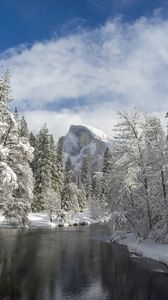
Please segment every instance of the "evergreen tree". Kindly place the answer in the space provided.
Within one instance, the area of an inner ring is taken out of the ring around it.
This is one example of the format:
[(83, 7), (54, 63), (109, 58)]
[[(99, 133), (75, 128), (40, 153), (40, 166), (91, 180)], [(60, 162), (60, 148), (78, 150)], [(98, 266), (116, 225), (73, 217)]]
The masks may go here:
[[(56, 149), (53, 137), (54, 136), (50, 135), (46, 125), (44, 125), (37, 136), (36, 140), (35, 155), (35, 162), (36, 166), (35, 175), (35, 187), (34, 191), (35, 195), (34, 199), (33, 206), (32, 205), (33, 210), (39, 211), (44, 209), (47, 211), (51, 222), (55, 212), (57, 214), (61, 207), (61, 196), (58, 187), (57, 163), (56, 154)], [(32, 142), (34, 139), (32, 135)]]
[(110, 150), (107, 146), (106, 148), (103, 156), (103, 166), (102, 168), (103, 176), (107, 174), (110, 174), (112, 167), (112, 155)]
[(78, 200), (79, 208), (81, 212), (88, 207), (87, 196), (84, 188), (81, 184), (80, 187), (78, 189)]
[(64, 179), (65, 184), (72, 182), (74, 178), (73, 179), (74, 173), (72, 162), (70, 156), (68, 156), (68, 157), (65, 164)]
[(103, 173), (101, 172), (93, 171), (92, 174), (92, 195), (90, 203), (90, 209), (92, 216), (96, 219), (104, 219), (105, 216), (107, 216), (107, 204), (105, 200), (104, 188), (103, 183)]
[(110, 150), (107, 146), (106, 148), (103, 157), (102, 174), (102, 195), (105, 200), (107, 204), (107, 206), (110, 200), (110, 196), (108, 192), (108, 183), (110, 179), (110, 175), (112, 170), (112, 155)]
[(31, 169), (32, 169), (34, 179), (35, 177), (35, 176), (37, 169), (36, 157), (37, 143), (36, 137), (31, 131), (29, 135), (29, 140), (30, 144), (33, 148), (34, 150), (33, 154), (34, 154), (33, 158), (30, 164)]
[(9, 105), (12, 100), (11, 94), (10, 79), (10, 74), (9, 70), (7, 70), (4, 75), (0, 80), (0, 102), (2, 106), (9, 108)]
[(59, 189), (59, 183), (58, 172), (57, 159), (57, 155), (55, 142), (53, 136), (54, 135), (50, 135), (50, 143), (51, 159), (52, 166), (51, 171), (51, 173), (52, 187), (55, 192), (59, 194), (59, 197), (61, 197), (61, 195)]
[(32, 133), (34, 132), (30, 132), (29, 139), (30, 144), (35, 150), (36, 146), (36, 136)]
[(51, 159), (50, 140), (50, 136), (46, 125), (44, 125), (38, 134), (37, 137), (35, 156), (35, 159), (37, 168), (35, 174), (35, 184), (34, 193), (35, 195), (33, 205), (32, 207), (34, 211), (35, 210), (39, 211), (44, 209), (44, 207), (46, 196), (46, 192), (48, 189), (48, 184), (49, 182), (51, 186), (51, 172), (52, 164)]
[(33, 196), (33, 182), (32, 173), (29, 165), (32, 158), (32, 154), (33, 150), (26, 138), (24, 139), (20, 137), (19, 132), (19, 126), (17, 118), (9, 111), (9, 104), (12, 99), (10, 93), (9, 73), (8, 71), (0, 81), (0, 121), (1, 125), (0, 132), (1, 163), (0, 169), (1, 173), (1, 191), (2, 207), (3, 213), (6, 218), (8, 222), (15, 225), (24, 226), (28, 225), (28, 219), (27, 215), (30, 210), (30, 207)]
[(14, 116), (17, 121), (19, 120), (18, 110), (17, 107), (15, 107), (14, 112)]
[(65, 185), (63, 189), (62, 196), (62, 200), (61, 205), (62, 203), (62, 209), (68, 212), (68, 211), (72, 211), (75, 212), (79, 211), (78, 195), (79, 191), (76, 184), (72, 182), (65, 184)]
[(19, 132), (21, 137), (24, 137), (28, 139), (29, 137), (29, 132), (27, 123), (24, 117), (25, 116), (23, 116), (20, 121)]
[(59, 139), (57, 144), (56, 157), (57, 173), (57, 180), (56, 178), (57, 184), (57, 191), (60, 196), (62, 195), (62, 193), (64, 185), (64, 150), (63, 137), (62, 137), (60, 138)]
[(57, 214), (60, 212), (61, 206), (61, 199), (59, 194), (53, 189), (52, 185), (52, 181), (51, 179), (48, 183), (47, 190), (46, 188), (45, 194), (45, 198), (44, 207), (48, 214), (51, 222), (53, 221), (53, 214), (59, 215)]
[(66, 211), (79, 211), (78, 194), (78, 189), (77, 185), (73, 182), (73, 178), (74, 172), (72, 162), (70, 156), (68, 156), (68, 157), (65, 164), (64, 175), (64, 186), (62, 192), (62, 209)]
[(92, 165), (90, 156), (89, 155), (86, 157), (84, 157), (82, 162), (81, 169), (81, 174), (80, 179), (82, 184), (84, 188), (86, 193), (87, 200), (88, 202), (91, 196), (92, 188), (92, 181), (91, 177), (92, 169)]

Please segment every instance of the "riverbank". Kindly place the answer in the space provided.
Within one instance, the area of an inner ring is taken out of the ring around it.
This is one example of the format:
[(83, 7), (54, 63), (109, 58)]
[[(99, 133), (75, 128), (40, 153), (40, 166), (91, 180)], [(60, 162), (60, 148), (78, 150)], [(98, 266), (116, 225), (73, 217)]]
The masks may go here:
[[(53, 218), (53, 222), (51, 222), (47, 213), (43, 212), (38, 212), (40, 213), (29, 213), (28, 217), (30, 221), (30, 226), (33, 227), (51, 227), (66, 226), (70, 226), (87, 225), (94, 224), (100, 222), (100, 220), (98, 220), (91, 218), (88, 212), (80, 213), (73, 214), (64, 221), (56, 221), (56, 219), (54, 215)], [(9, 225), (6, 221), (4, 216), (0, 212), (0, 227), (12, 227), (12, 225)]]
[(119, 244), (127, 246), (128, 249), (131, 254), (135, 254), (148, 258), (150, 258), (165, 264), (168, 266), (168, 244), (164, 244), (154, 243), (148, 240), (144, 241), (137, 241), (136, 236), (132, 234), (128, 234), (122, 238), (117, 239), (113, 242), (115, 242)]
[(91, 218), (87, 212), (83, 213), (79, 213), (73, 214), (64, 221), (56, 221), (56, 220), (53, 215), (53, 222), (50, 222), (49, 216), (45, 213), (31, 213), (29, 214), (29, 218), (32, 227), (52, 227), (63, 226), (67, 227), (68, 226), (87, 225), (98, 223), (98, 220), (95, 220)]

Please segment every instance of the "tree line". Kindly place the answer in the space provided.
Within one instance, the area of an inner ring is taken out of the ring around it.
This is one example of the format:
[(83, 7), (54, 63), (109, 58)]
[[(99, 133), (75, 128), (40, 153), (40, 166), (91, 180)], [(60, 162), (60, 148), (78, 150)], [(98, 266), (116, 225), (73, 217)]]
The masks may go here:
[(81, 212), (88, 209), (93, 217), (99, 218), (105, 215), (107, 204), (105, 200), (104, 177), (105, 179), (105, 166), (101, 169), (93, 168), (89, 155), (83, 158), (80, 170), (75, 170), (69, 155), (65, 160), (63, 136), (56, 144), (52, 135), (45, 124), (36, 135), (29, 131), (25, 117), (20, 118), (16, 108), (13, 114), (9, 107), (12, 100), (10, 86), (10, 77), (7, 71), (0, 81), (0, 160), (0, 192), (1, 196), (0, 207), (4, 216), (9, 223), (14, 225), (25, 226), (29, 225), (28, 213), (32, 211), (35, 212), (46, 211), (53, 222), (53, 215), (58, 218), (62, 217), (68, 212)]

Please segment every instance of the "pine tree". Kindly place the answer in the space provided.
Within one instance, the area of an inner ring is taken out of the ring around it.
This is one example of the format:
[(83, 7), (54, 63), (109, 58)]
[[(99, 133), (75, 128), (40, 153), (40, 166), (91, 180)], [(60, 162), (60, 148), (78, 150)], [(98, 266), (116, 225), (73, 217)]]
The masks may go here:
[(64, 186), (62, 192), (62, 203), (61, 205), (63, 210), (68, 211), (77, 211), (79, 210), (78, 197), (78, 189), (77, 185), (73, 182), (74, 177), (73, 179), (74, 172), (72, 162), (70, 156), (68, 156), (68, 157), (65, 164), (64, 175)]
[(33, 155), (34, 153), (33, 157), (32, 162), (31, 160), (30, 166), (32, 170), (33, 174), (33, 178), (35, 178), (35, 176), (37, 168), (36, 158), (37, 142), (36, 137), (31, 131), (29, 135), (29, 140), (30, 144), (33, 148), (34, 150)]
[(36, 136), (32, 133), (34, 132), (30, 132), (29, 139), (30, 145), (34, 148), (36, 148)]
[(110, 200), (110, 196), (108, 192), (108, 184), (110, 179), (110, 175), (112, 170), (112, 155), (110, 150), (107, 146), (106, 148), (103, 157), (102, 174), (102, 198), (105, 199), (107, 207)]
[(17, 107), (15, 107), (14, 112), (14, 116), (17, 121), (19, 120), (18, 110)]
[(35, 210), (39, 211), (44, 209), (45, 200), (46, 196), (46, 191), (48, 188), (48, 182), (51, 182), (51, 168), (52, 166), (51, 161), (50, 140), (50, 136), (46, 125), (44, 125), (40, 131), (37, 136), (37, 141), (36, 145), (35, 158), (37, 168), (35, 174), (35, 184), (34, 193), (35, 195), (33, 205), (32, 207), (34, 211)]
[(106, 148), (103, 156), (103, 165), (102, 169), (103, 175), (110, 174), (112, 167), (112, 155), (110, 150), (107, 146)]
[(51, 158), (52, 169), (51, 167), (51, 174), (52, 186), (53, 190), (59, 194), (59, 197), (61, 197), (59, 190), (58, 182), (59, 182), (58, 178), (58, 174), (57, 159), (56, 147), (55, 142), (53, 136), (54, 135), (50, 135), (50, 142), (49, 140), (50, 144)]
[(11, 103), (12, 99), (11, 95), (10, 78), (10, 74), (9, 70), (7, 70), (4, 75), (0, 80), (0, 102), (2, 106), (9, 108), (9, 104)]
[(66, 184), (72, 182), (74, 178), (73, 179), (74, 173), (72, 162), (70, 156), (68, 156), (68, 157), (65, 164), (64, 179), (64, 183)]
[(44, 209), (47, 211), (51, 222), (54, 214), (57, 214), (61, 207), (61, 196), (59, 192), (58, 185), (57, 164), (56, 153), (56, 149), (53, 137), (54, 136), (50, 135), (46, 125), (44, 125), (37, 136), (36, 140), (35, 155), (35, 159), (36, 169), (34, 173), (35, 175), (35, 188), (34, 190), (35, 196), (33, 204), (33, 210), (39, 211)]
[(28, 139), (22, 139), (19, 134), (19, 126), (17, 118), (9, 111), (9, 104), (12, 99), (10, 93), (9, 73), (8, 71), (0, 81), (0, 120), (1, 126), (0, 131), (1, 157), (1, 174), (2, 186), (1, 191), (2, 207), (3, 213), (9, 223), (21, 226), (25, 226), (29, 223), (27, 215), (30, 210), (30, 207), (33, 195), (33, 180), (31, 170), (29, 164), (32, 158), (32, 154), (33, 150), (29, 143)]
[(68, 212), (69, 211), (78, 212), (79, 210), (78, 195), (79, 191), (76, 184), (72, 182), (65, 184), (64, 189), (63, 187), (62, 197), (62, 201), (61, 203), (62, 209)]
[(82, 184), (84, 188), (86, 193), (87, 200), (88, 202), (91, 196), (92, 188), (91, 172), (92, 174), (92, 165), (90, 156), (89, 155), (86, 157), (84, 157), (82, 162), (81, 169), (81, 174), (80, 179)]
[(61, 205), (61, 200), (60, 195), (56, 192), (55, 191), (52, 186), (52, 181), (51, 179), (48, 183), (47, 190), (46, 188), (45, 194), (45, 198), (44, 207), (48, 214), (51, 222), (53, 221), (53, 214), (58, 215), (59, 211), (60, 213)]
[(57, 190), (60, 196), (62, 195), (62, 193), (64, 185), (64, 150), (63, 137), (59, 138), (57, 145), (56, 156), (57, 173)]
[(23, 116), (20, 121), (19, 132), (21, 137), (24, 137), (28, 139), (29, 137), (29, 132), (27, 123), (24, 117), (25, 116)]
[(80, 211), (83, 212), (88, 206), (87, 197), (84, 187), (81, 185), (80, 186), (78, 189), (78, 202)]
[(103, 219), (106, 217), (107, 213), (107, 203), (105, 200), (104, 188), (103, 183), (103, 173), (95, 170), (92, 173), (92, 195), (90, 203), (90, 207), (91, 215), (96, 219)]

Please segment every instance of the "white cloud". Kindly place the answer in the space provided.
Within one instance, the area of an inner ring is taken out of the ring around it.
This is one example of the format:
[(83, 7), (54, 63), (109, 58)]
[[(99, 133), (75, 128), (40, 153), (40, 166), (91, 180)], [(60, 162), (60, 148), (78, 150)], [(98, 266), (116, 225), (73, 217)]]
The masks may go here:
[[(89, 123), (107, 131), (112, 122), (111, 117), (114, 113), (113, 111), (122, 107), (139, 107), (146, 111), (155, 111), (159, 113), (166, 112), (168, 105), (168, 86), (167, 82), (168, 74), (168, 21), (164, 21), (156, 17), (149, 20), (142, 17), (133, 24), (123, 24), (121, 20), (114, 20), (95, 30), (89, 31), (84, 31), (61, 38), (35, 43), (31, 48), (23, 46), (18, 49), (12, 49), (0, 56), (0, 70), (9, 67), (12, 74), (12, 86), (14, 96), (21, 105), (25, 106), (25, 99), (29, 106), (29, 112), (25, 112), (32, 123), (38, 127), (47, 120), (51, 124), (51, 115), (53, 124), (60, 127), (60, 133), (64, 133), (65, 129), (69, 123)], [(64, 99), (78, 99), (78, 112), (74, 113), (70, 110), (59, 112), (51, 112), (47, 111), (47, 103), (61, 102)], [(89, 108), (80, 108), (80, 102), (82, 98), (87, 99)], [(30, 114), (31, 108), (35, 108), (38, 110)]]
[(66, 134), (71, 124), (77, 125), (82, 124), (87, 125), (91, 125), (105, 131), (111, 138), (112, 134), (112, 129), (117, 120), (117, 113), (110, 108), (106, 111), (107, 107), (103, 110), (102, 107), (97, 107), (94, 111), (84, 110), (79, 111), (75, 113), (69, 110), (62, 110), (61, 112), (57, 112), (45, 110), (26, 111), (24, 114), (28, 123), (30, 130), (34, 131), (37, 133), (44, 124), (46, 122), (49, 129), (53, 134), (56, 139), (57, 139), (61, 136)]

